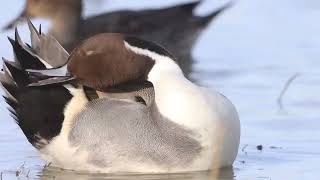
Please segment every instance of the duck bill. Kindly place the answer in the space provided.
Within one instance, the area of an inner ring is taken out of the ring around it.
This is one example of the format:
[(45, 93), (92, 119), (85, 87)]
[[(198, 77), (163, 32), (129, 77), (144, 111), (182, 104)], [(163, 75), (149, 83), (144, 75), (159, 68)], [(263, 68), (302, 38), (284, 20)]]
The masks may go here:
[(70, 76), (60, 76), (58, 77), (48, 77), (47, 79), (41, 80), (28, 84), (28, 87), (40, 87), (52, 85), (56, 85), (67, 84), (75, 80), (77, 78)]
[(20, 15), (10, 22), (5, 26), (4, 25), (3, 30), (9, 30), (14, 28), (19, 24), (26, 21), (28, 17), (26, 9), (24, 9), (20, 14)]
[(29, 87), (35, 87), (52, 85), (57, 84), (64, 84), (69, 83), (77, 78), (71, 75), (70, 74), (67, 69), (67, 65), (64, 65), (64, 66), (57, 68), (47, 69), (43, 70), (39, 70), (27, 69), (26, 71), (31, 79), (36, 79), (38, 80), (31, 82), (33, 83), (28, 84)]

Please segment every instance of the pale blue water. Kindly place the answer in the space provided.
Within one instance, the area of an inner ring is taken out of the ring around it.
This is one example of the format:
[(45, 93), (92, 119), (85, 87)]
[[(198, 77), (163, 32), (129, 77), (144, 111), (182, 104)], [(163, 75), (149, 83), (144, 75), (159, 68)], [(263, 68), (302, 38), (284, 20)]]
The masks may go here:
[[(232, 8), (211, 25), (204, 33), (195, 49), (194, 54), (198, 61), (194, 68), (193, 76), (203, 84), (218, 90), (230, 98), (239, 111), (242, 126), (241, 147), (233, 169), (223, 170), (219, 179), (317, 179), (319, 174), (320, 148), (320, 116), (319, 112), (320, 102), (320, 79), (319, 75), (320, 59), (320, 2), (316, 0), (270, 0), (266, 1), (248, 0), (238, 0)], [(216, 175), (202, 173), (175, 175), (147, 176), (119, 176), (93, 175), (71, 172), (62, 172), (56, 169), (42, 171), (43, 163), (17, 126), (8, 114), (1, 99), (0, 114), (0, 172), (4, 172), (3, 179), (16, 179), (15, 171), (24, 163), (24, 175), (20, 175), (23, 179), (29, 171), (29, 178), (40, 177), (44, 179), (51, 179), (55, 176), (59, 179), (101, 179), (105, 178), (126, 179), (215, 179)], [(104, 11), (125, 8), (160, 7), (188, 1), (172, 0), (155, 1), (145, 0), (127, 1), (123, 0), (111, 1), (96, 0), (92, 2), (87, 3), (86, 14), (97, 14)], [(0, 26), (2, 26), (17, 14), (24, 4), (21, 0), (11, 0), (1, 5)], [(6, 35), (13, 36), (13, 31), (0, 33), (0, 56), (12, 58), (11, 47), (6, 39)], [(290, 86), (283, 99), (284, 109), (280, 111), (277, 103), (277, 99), (286, 81), (297, 72), (301, 74)], [(197, 12), (202, 15), (227, 1), (206, 0)], [(24, 39), (29, 38), (25, 26), (19, 27)], [(34, 22), (48, 26), (48, 23), (42, 20)], [(256, 146), (262, 144), (264, 147), (262, 151), (257, 150)], [(269, 148), (273, 145), (277, 148)]]

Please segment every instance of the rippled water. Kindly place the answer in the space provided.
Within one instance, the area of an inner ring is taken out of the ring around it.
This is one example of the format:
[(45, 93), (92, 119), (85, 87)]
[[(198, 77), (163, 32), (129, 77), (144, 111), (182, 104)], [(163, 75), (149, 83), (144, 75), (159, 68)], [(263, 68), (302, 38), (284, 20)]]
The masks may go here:
[[(44, 164), (10, 117), (2, 100), (0, 108), (0, 171), (4, 180), (9, 179), (15, 179), (17, 174), (20, 178), (61, 179), (242, 179), (317, 179), (320, 159), (320, 116), (319, 112), (320, 102), (320, 79), (319, 75), (320, 57), (320, 2), (316, 0), (271, 0), (267, 1), (247, 0), (238, 0), (233, 7), (208, 28), (202, 37), (194, 52), (197, 62), (194, 66), (194, 72), (193, 77), (201, 84), (217, 89), (231, 99), (236, 106), (240, 115), (242, 126), (241, 144), (238, 157), (232, 169), (224, 169), (218, 172), (205, 172), (169, 175), (109, 175), (62, 171), (58, 169), (43, 168)], [(150, 7), (156, 4), (161, 5), (172, 4), (186, 1), (170, 0), (158, 2), (145, 0), (128, 1), (109, 1), (95, 0), (95, 3), (88, 4), (86, 14), (94, 14), (109, 9), (115, 9), (125, 7), (140, 8), (141, 4)], [(1, 6), (0, 21), (0, 27), (15, 15), (22, 7), (22, 0), (13, 0)], [(5, 35), (13, 36), (13, 32), (2, 32), (0, 36), (0, 56), (12, 57), (11, 49)], [(283, 107), (281, 110), (277, 103), (277, 99), (286, 81), (296, 73), (300, 74), (291, 84), (283, 98)], [(208, 12), (224, 1), (207, 1), (199, 9), (200, 14)], [(29, 37), (24, 25), (21, 29), (24, 38)], [(257, 149), (257, 145), (262, 145), (262, 150)], [(48, 23), (41, 21), (36, 21), (47, 25)]]

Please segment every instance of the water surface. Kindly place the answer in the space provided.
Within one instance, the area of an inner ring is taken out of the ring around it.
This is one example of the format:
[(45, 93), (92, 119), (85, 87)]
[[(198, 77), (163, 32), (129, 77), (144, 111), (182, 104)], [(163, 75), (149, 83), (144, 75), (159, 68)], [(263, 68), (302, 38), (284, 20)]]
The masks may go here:
[[(211, 25), (204, 33), (194, 51), (197, 62), (194, 66), (193, 78), (203, 85), (216, 89), (226, 95), (236, 106), (240, 115), (242, 127), (241, 143), (238, 156), (233, 168), (210, 173), (204, 172), (170, 175), (105, 175), (89, 174), (81, 172), (64, 171), (53, 168), (44, 168), (45, 163), (41, 160), (8, 113), (2, 99), (0, 103), (0, 171), (4, 180), (19, 178), (58, 179), (229, 179), (317, 179), (320, 157), (320, 116), (319, 112), (320, 102), (320, 79), (319, 75), (320, 59), (320, 26), (318, 22), (320, 17), (320, 2), (315, 0), (271, 0), (267, 1), (245, 0), (238, 0), (232, 8)], [(95, 14), (108, 10), (128, 7), (138, 9), (144, 5), (148, 7), (169, 5), (188, 1), (170, 0), (160, 2), (146, 0), (128, 1), (107, 1), (97, 0), (86, 6), (86, 15)], [(0, 21), (1, 27), (17, 14), (24, 4), (19, 0), (11, 0), (1, 6)], [(13, 36), (13, 31), (0, 33), (0, 47), (1, 56), (12, 58), (11, 47), (6, 39), (7, 35)], [(286, 81), (296, 73), (301, 74), (292, 83), (283, 98), (283, 109), (278, 106), (277, 99)], [(207, 1), (196, 12), (200, 14), (204, 14), (226, 1)], [(27, 27), (21, 26), (22, 38), (28, 39)], [(46, 28), (49, 23), (37, 19), (36, 23), (43, 23)], [(262, 145), (262, 149), (258, 150), (257, 145)]]

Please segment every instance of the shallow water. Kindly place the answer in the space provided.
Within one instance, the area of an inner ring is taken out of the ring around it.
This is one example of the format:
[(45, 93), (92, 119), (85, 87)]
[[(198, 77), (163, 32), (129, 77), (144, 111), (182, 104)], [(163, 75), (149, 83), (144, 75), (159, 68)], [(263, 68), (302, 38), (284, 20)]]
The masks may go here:
[[(59, 179), (241, 179), (317, 179), (320, 157), (320, 123), (319, 119), (320, 95), (319, 74), (320, 60), (320, 25), (318, 21), (320, 17), (320, 3), (316, 0), (271, 0), (267, 1), (245, 0), (238, 0), (235, 5), (208, 28), (201, 38), (194, 51), (197, 62), (194, 66), (194, 72), (193, 77), (200, 83), (218, 90), (227, 96), (236, 106), (240, 115), (242, 126), (241, 144), (238, 156), (233, 168), (210, 173), (204, 172), (170, 175), (102, 175), (63, 171), (52, 168), (43, 168), (44, 163), (38, 156), (9, 115), (2, 100), (0, 102), (0, 171), (4, 180), (18, 178)], [(170, 0), (159, 2), (144, 0), (126, 2), (122, 1), (109, 1), (95, 0), (95, 3), (88, 4), (86, 14), (94, 14), (109, 9), (128, 7), (141, 8), (141, 4), (151, 8), (155, 4), (163, 6), (186, 1)], [(13, 0), (1, 6), (0, 21), (0, 27), (20, 11), (23, 3), (19, 0)], [(13, 36), (13, 31), (0, 33), (0, 40), (1, 56), (12, 58), (11, 49), (5, 35)], [(286, 81), (296, 73), (300, 74), (291, 84), (283, 98), (283, 109), (278, 106), (277, 99)], [(207, 0), (199, 9), (198, 13), (204, 14), (223, 2), (211, 1)], [(29, 38), (25, 26), (21, 26), (21, 31), (23, 38)], [(36, 21), (37, 23), (49, 24), (41, 20)], [(262, 145), (262, 150), (257, 149), (257, 145)]]

